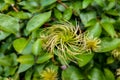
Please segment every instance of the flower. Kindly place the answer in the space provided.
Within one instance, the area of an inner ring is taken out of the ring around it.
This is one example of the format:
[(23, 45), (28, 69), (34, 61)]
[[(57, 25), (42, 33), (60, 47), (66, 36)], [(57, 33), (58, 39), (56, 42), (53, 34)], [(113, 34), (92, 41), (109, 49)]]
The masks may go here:
[(114, 57), (115, 58), (119, 59), (120, 57), (120, 49), (118, 47), (116, 50), (115, 48), (112, 52), (112, 54)]
[(48, 28), (43, 29), (42, 33), (40, 37), (43, 41), (43, 48), (49, 52), (54, 54), (57, 55), (60, 60), (60, 63), (62, 60), (63, 64), (68, 65), (67, 62), (69, 61), (73, 61), (77, 59), (76, 56), (76, 55), (84, 53), (83, 52), (83, 34), (82, 34), (79, 26), (73, 26), (73, 25), (69, 23), (64, 23), (66, 24), (59, 24), (53, 25), (50, 27), (46, 27)]
[(116, 71), (116, 75), (119, 76), (120, 76), (120, 69), (119, 67)]
[(42, 80), (58, 80), (57, 75), (57, 73), (54, 69), (50, 68), (46, 68), (41, 74)]
[(84, 39), (85, 47), (86, 51), (91, 51), (89, 52), (93, 51), (97, 51), (95, 50), (101, 46), (98, 45), (102, 42), (101, 41), (100, 39), (91, 37), (85, 36), (85, 41)]

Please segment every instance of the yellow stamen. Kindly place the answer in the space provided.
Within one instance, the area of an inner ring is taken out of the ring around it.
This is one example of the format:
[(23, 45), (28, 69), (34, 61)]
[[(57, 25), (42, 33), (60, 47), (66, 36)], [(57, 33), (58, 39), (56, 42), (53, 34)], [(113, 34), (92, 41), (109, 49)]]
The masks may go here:
[(58, 80), (57, 75), (57, 73), (54, 69), (50, 68), (46, 68), (46, 70), (44, 70), (41, 74), (42, 80)]

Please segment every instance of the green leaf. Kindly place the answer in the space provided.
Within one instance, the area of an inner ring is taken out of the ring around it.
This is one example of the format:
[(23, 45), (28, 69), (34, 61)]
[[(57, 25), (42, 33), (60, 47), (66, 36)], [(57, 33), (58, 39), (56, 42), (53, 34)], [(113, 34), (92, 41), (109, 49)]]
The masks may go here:
[(114, 75), (109, 69), (105, 68), (104, 67), (104, 72), (106, 80), (115, 80), (115, 76)]
[(16, 2), (13, 0), (3, 0), (6, 2), (4, 3), (10, 4), (14, 4)]
[(26, 41), (29, 43), (27, 43), (25, 48), (23, 50), (21, 54), (31, 54), (32, 52), (33, 40), (34, 42), (34, 40), (30, 38)]
[(0, 67), (0, 75), (1, 75), (3, 71), (3, 67), (1, 65)]
[(76, 1), (72, 2), (72, 4), (73, 13), (75, 16), (79, 16), (80, 12), (80, 11), (82, 8), (82, 2), (80, 1)]
[(72, 10), (73, 9), (69, 8), (65, 10), (63, 14), (63, 19), (68, 20), (70, 20), (72, 15)]
[(84, 13), (80, 13), (80, 17), (82, 21), (82, 22), (85, 26), (86, 27), (88, 26), (86, 26), (88, 22), (93, 19), (96, 19), (96, 12), (90, 11), (91, 12)]
[(4, 14), (0, 14), (0, 29), (6, 32), (12, 33), (16, 35), (19, 31), (20, 27), (19, 23), (17, 22), (19, 21), (14, 18), (10, 16)]
[(89, 4), (90, 4), (94, 1), (92, 0), (83, 0), (82, 6), (84, 10)]
[(109, 38), (106, 38), (102, 39), (100, 46), (96, 51), (97, 52), (106, 52), (116, 49), (120, 44), (120, 39), (116, 38), (113, 39)]
[(96, 19), (92, 19), (90, 20), (86, 23), (86, 27), (95, 26), (95, 25), (97, 21)]
[(42, 40), (41, 39), (37, 39), (34, 43), (32, 47), (32, 51), (34, 55), (42, 54), (40, 53), (42, 50)]
[(8, 57), (2, 57), (4, 58), (0, 58), (0, 65), (5, 66), (10, 66), (11, 64), (11, 59), (10, 61)]
[(32, 75), (33, 71), (31, 68), (29, 71), (28, 69), (26, 73), (25, 74), (25, 80), (31, 80)]
[(9, 73), (10, 75), (14, 75), (15, 74), (18, 67), (10, 67), (9, 69)]
[(105, 0), (94, 0), (96, 3), (102, 7), (104, 7), (105, 3)]
[(69, 66), (67, 69), (62, 71), (62, 80), (83, 80), (84, 78), (81, 71), (77, 68), (73, 66)]
[(94, 55), (93, 53), (86, 53), (78, 55), (77, 54), (77, 58), (79, 58), (77, 61), (79, 66), (81, 67), (85, 66), (88, 62), (90, 62)]
[(9, 32), (1, 31), (0, 32), (0, 41), (3, 40), (11, 34)]
[(102, 26), (105, 31), (113, 38), (116, 34), (116, 32), (114, 28), (113, 24), (112, 24), (108, 22), (102, 22)]
[(1, 12), (7, 10), (8, 10), (9, 4), (6, 3), (2, 0), (0, 0), (0, 10)]
[(101, 35), (102, 29), (99, 23), (98, 22), (93, 26), (92, 26), (87, 29), (88, 33), (88, 36), (91, 37), (99, 37)]
[(40, 55), (37, 60), (36, 63), (41, 64), (39, 63), (43, 63), (47, 61), (53, 57), (53, 55), (49, 53), (45, 53), (44, 55)]
[(27, 12), (25, 12), (21, 11), (17, 12), (12, 11), (8, 13), (10, 15), (20, 19), (28, 19), (32, 17), (32, 14), (31, 14)]
[(108, 10), (109, 10), (113, 8), (116, 4), (116, 2), (117, 1), (114, 0), (110, 1), (108, 5), (106, 5), (108, 6), (103, 9)]
[(34, 65), (32, 64), (20, 64), (18, 71), (18, 73), (24, 72), (25, 71)]
[[(15, 40), (14, 39), (13, 46), (18, 53), (21, 53), (26, 46), (26, 44), (29, 42), (24, 38), (20, 38)], [(19, 45), (19, 46), (18, 47), (18, 45)]]
[(64, 6), (62, 4), (58, 4), (57, 7), (58, 10), (62, 12), (64, 12), (66, 10)]
[(52, 4), (56, 2), (58, 0), (40, 0), (41, 6), (44, 7)]
[(105, 63), (110, 64), (111, 64), (116, 60), (111, 56), (107, 58), (107, 62)]
[(32, 55), (23, 55), (21, 56), (16, 60), (22, 64), (34, 64), (34, 56)]
[(33, 16), (35, 17), (32, 17), (32, 19), (28, 21), (26, 29), (28, 33), (28, 34), (34, 30), (40, 27), (46, 22), (47, 22), (51, 15), (51, 11), (43, 13)]
[(58, 20), (62, 19), (62, 14), (59, 10), (55, 9), (54, 8), (54, 14), (55, 16)]
[(118, 12), (118, 11), (114, 9), (115, 10), (111, 10), (104, 12), (107, 13), (109, 15), (116, 16), (120, 16), (120, 12)]
[(88, 75), (89, 80), (105, 80), (105, 78), (102, 72), (102, 71), (97, 68), (93, 68), (90, 72), (89, 77)]
[(37, 65), (36, 68), (36, 73), (41, 74), (41, 73), (43, 70), (45, 66), (45, 64), (40, 64), (42, 65)]

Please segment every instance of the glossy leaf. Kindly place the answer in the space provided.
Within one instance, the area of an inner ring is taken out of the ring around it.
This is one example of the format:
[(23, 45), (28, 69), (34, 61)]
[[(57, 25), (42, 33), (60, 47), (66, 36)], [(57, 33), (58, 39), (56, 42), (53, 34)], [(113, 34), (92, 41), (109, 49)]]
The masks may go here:
[(40, 53), (42, 50), (42, 40), (41, 39), (37, 39), (34, 43), (32, 47), (32, 51), (34, 55), (42, 54)]
[(106, 52), (116, 49), (120, 44), (120, 39), (116, 38), (113, 39), (109, 38), (106, 38), (102, 39), (100, 46), (97, 51), (98, 52)]
[(64, 12), (66, 10), (64, 6), (60, 4), (58, 4), (57, 7), (58, 10), (62, 12)]
[(113, 8), (116, 4), (115, 0), (112, 0), (108, 2), (110, 3), (106, 6), (108, 7), (105, 7), (105, 10), (109, 10)]
[(3, 14), (0, 14), (0, 29), (7, 32), (12, 33), (17, 35), (18, 31), (19, 33), (20, 26), (18, 22), (18, 20), (13, 17)]
[(116, 34), (114, 27), (111, 23), (105, 22), (104, 23), (103, 21), (102, 26), (107, 33), (113, 38)]
[(10, 4), (14, 4), (16, 2), (13, 0), (3, 0), (6, 2), (4, 3)]
[(105, 0), (95, 0), (96, 3), (101, 6), (104, 7), (105, 4)]
[(47, 22), (51, 15), (51, 11), (49, 12), (42, 13), (34, 16), (33, 16), (31, 20), (28, 21), (26, 29), (28, 33), (28, 34), (34, 30), (40, 27), (46, 22)]
[(87, 29), (88, 33), (88, 36), (91, 37), (99, 37), (101, 35), (102, 29), (102, 28), (99, 23), (94, 24), (96, 25), (90, 27)]
[(89, 80), (106, 80), (103, 73), (102, 72), (102, 71), (97, 68), (93, 68), (90, 73), (89, 78)]
[(65, 10), (63, 14), (63, 19), (67, 20), (71, 20), (70, 19), (72, 15), (72, 10), (73, 9), (69, 8)]
[(17, 12), (10, 11), (12, 12), (7, 13), (10, 15), (20, 19), (28, 19), (32, 17), (32, 14), (25, 12), (21, 11)]
[(115, 76), (114, 75), (109, 69), (105, 68), (104, 71), (105, 76), (106, 80), (115, 80)]
[(31, 54), (32, 52), (32, 48), (34, 40), (33, 41), (30, 37), (27, 41), (26, 47), (24, 48), (21, 54)]
[(47, 61), (53, 57), (53, 55), (49, 53), (45, 53), (44, 55), (39, 56), (36, 62), (36, 63), (41, 64), (39, 63), (43, 63)]
[[(11, 59), (10, 61), (8, 57), (3, 57), (5, 58), (0, 58), (0, 65), (5, 66), (10, 66), (11, 64)], [(9, 64), (8, 62), (9, 60)]]
[(0, 11), (8, 10), (9, 4), (6, 3), (2, 0), (0, 0)]
[(81, 2), (79, 1), (74, 1), (72, 4), (73, 13), (74, 15), (79, 16), (80, 12), (80, 11), (82, 8), (82, 0)]
[(78, 60), (77, 61), (79, 66), (82, 67), (84, 66), (91, 61), (94, 55), (93, 53), (85, 53), (77, 56)]
[(32, 55), (23, 55), (21, 56), (16, 60), (22, 64), (34, 64), (34, 56)]
[(41, 1), (41, 6), (44, 7), (52, 4), (56, 2), (58, 0), (41, 0), (40, 3)]
[(18, 73), (24, 72), (25, 71), (34, 65), (32, 64), (20, 64), (18, 71)]
[(83, 0), (83, 1), (82, 5), (83, 9), (85, 8), (90, 4), (92, 4), (90, 3), (94, 0)]
[(73, 66), (69, 66), (67, 69), (62, 71), (62, 80), (80, 80), (84, 79), (84, 78), (82, 74), (79, 69)]
[(3, 40), (11, 34), (8, 32), (0, 31), (0, 41)]
[(82, 21), (82, 22), (85, 26), (85, 28), (87, 24), (90, 20), (95, 19), (96, 19), (96, 13), (94, 12), (88, 12), (86, 13), (80, 13), (80, 17)]
[(62, 19), (62, 14), (59, 10), (55, 9), (54, 8), (54, 14), (55, 16), (58, 20)]
[[(28, 41), (24, 38), (18, 38), (20, 39), (16, 39), (13, 43), (13, 46), (18, 53), (21, 53), (26, 46)], [(19, 46), (18, 47), (18, 45), (19, 45)]]
[(27, 71), (25, 75), (25, 80), (30, 80), (32, 76), (33, 71), (31, 70), (33, 69), (31, 69)]
[(115, 61), (113, 57), (108, 57), (107, 60), (106, 64), (107, 62), (107, 64), (111, 64)]

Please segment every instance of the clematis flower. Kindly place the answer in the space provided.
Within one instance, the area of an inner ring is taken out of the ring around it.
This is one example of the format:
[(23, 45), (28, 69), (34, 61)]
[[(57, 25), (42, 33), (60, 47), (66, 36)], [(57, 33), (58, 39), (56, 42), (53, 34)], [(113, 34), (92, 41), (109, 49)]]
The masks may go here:
[(114, 57), (115, 58), (119, 59), (120, 57), (120, 49), (118, 48), (114, 50), (113, 49), (112, 54)]
[(42, 80), (58, 80), (57, 76), (57, 72), (53, 69), (51, 68), (46, 68), (41, 74), (41, 76)]
[(91, 51), (89, 52), (93, 51), (97, 51), (95, 50), (100, 47), (99, 45), (101, 42), (101, 40), (97, 38), (90, 37), (86, 36), (84, 40), (85, 43), (85, 47), (86, 51)]
[(79, 26), (73, 26), (73, 25), (69, 23), (64, 23), (66, 24), (57, 24), (50, 27), (44, 29), (42, 32), (43, 33), (42, 36), (39, 37), (43, 40), (43, 48), (49, 52), (50, 52), (58, 56), (59, 58), (63, 63), (63, 64), (67, 65), (67, 61), (72, 61), (76, 60), (76, 55), (82, 54), (83, 52), (83, 34), (82, 34)]

